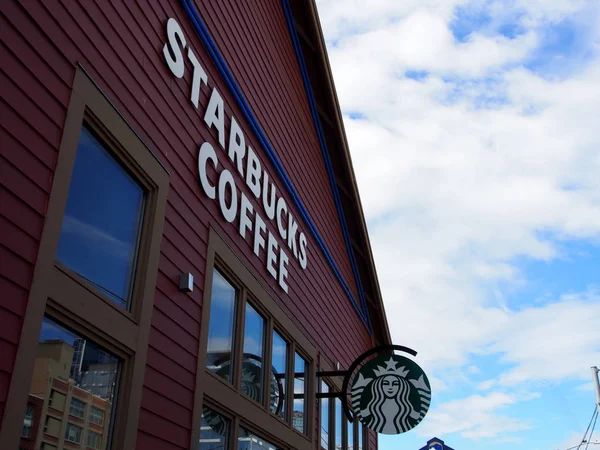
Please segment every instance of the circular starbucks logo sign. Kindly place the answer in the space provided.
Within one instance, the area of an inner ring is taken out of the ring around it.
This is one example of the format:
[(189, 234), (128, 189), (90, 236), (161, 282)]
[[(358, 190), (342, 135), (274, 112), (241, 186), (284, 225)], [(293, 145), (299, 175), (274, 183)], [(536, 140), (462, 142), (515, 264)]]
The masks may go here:
[(351, 403), (355, 414), (361, 422), (378, 433), (387, 434), (397, 434), (405, 432), (413, 428), (421, 421), (428, 411), (431, 399), (431, 390), (429, 381), (421, 368), (413, 361), (405, 357), (393, 354), (389, 354), (373, 358), (363, 365), (354, 378), (351, 391)]

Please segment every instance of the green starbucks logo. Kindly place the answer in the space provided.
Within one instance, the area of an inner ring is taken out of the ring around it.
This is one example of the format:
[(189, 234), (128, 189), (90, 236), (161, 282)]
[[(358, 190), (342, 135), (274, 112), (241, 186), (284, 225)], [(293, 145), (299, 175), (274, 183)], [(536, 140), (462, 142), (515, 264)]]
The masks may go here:
[(394, 354), (390, 354), (377, 357), (367, 362), (355, 376), (351, 391), (351, 401), (352, 407), (358, 419), (370, 428), (379, 433), (386, 434), (397, 434), (405, 432), (413, 428), (421, 421), (428, 411), (431, 399), (431, 391), (430, 384), (423, 370), (413, 360)]

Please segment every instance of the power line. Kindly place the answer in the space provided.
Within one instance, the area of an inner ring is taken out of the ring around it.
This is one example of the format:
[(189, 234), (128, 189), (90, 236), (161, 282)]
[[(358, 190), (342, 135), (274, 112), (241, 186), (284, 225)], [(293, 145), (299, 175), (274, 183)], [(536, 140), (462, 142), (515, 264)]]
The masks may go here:
[(590, 436), (589, 436), (587, 445), (586, 446), (586, 450), (587, 450), (594, 431), (597, 419), (598, 419), (598, 411), (596, 411), (596, 416), (593, 423), (592, 428), (590, 432)]
[(577, 450), (580, 450), (580, 448), (586, 441), (586, 437), (591, 425), (594, 420), (598, 413), (598, 410), (595, 404), (594, 406), (594, 410), (592, 416), (588, 425), (585, 432), (581, 442), (577, 447)]

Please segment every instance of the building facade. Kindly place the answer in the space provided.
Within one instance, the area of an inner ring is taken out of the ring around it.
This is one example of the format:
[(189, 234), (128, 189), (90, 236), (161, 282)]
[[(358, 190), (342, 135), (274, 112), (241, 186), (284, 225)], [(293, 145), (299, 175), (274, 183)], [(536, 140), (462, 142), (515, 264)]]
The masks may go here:
[(391, 343), (363, 214), (315, 4), (312, 0), (111, 2), (65, 2), (57, 1), (2, 2), (2, 36), (0, 120), (0, 449), (297, 449), (376, 450), (378, 436), (342, 415), (342, 399), (317, 394), (340, 392), (342, 379), (320, 377), (319, 372), (348, 367), (360, 355), (374, 346)]

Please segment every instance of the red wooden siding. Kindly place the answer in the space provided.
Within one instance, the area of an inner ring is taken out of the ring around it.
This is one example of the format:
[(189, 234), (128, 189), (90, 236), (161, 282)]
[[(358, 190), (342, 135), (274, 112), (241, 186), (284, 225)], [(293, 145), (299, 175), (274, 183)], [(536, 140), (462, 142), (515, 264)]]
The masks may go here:
[(281, 2), (277, 0), (264, 0), (251, 3), (228, 0), (218, 2), (198, 1), (198, 11), (227, 62), (253, 111), (277, 153), (354, 295), (358, 298), (356, 287), (330, 185), (295, 54)]
[[(237, 235), (237, 227), (224, 222), (217, 203), (205, 197), (197, 181), (197, 155), (199, 143), (216, 140), (189, 101), (192, 68), (188, 63), (184, 80), (174, 78), (163, 61), (162, 48), (166, 39), (165, 22), (171, 16), (177, 20), (208, 75), (210, 87), (216, 86), (224, 99), (226, 116), (235, 115), (247, 140), (282, 193), (283, 186), (239, 110), (178, 2), (113, 3), (96, 0), (82, 3), (52, 1), (0, 2), (2, 43), (0, 123), (2, 146), (0, 161), (0, 309), (3, 324), (0, 328), (0, 414), (3, 411), (39, 243), (76, 64), (81, 63), (171, 173), (171, 179), (160, 259), (137, 444), (137, 448), (168, 449), (188, 448), (192, 424), (192, 414), (209, 226), (215, 226), (251, 270), (266, 283), (293, 320), (331, 364), (338, 360), (344, 367), (370, 345), (370, 338), (321, 252), (286, 193), (284, 197), (309, 240), (309, 266), (303, 271), (292, 257), (289, 264), (289, 295), (285, 295), (264, 268), (264, 256), (256, 259), (249, 244)], [(205, 2), (199, 9), (277, 152), (350, 285), (355, 289), (329, 185), (280, 3), (276, 0), (251, 8), (241, 1), (242, 12), (220, 2)], [(183, 271), (195, 274), (195, 289), (191, 295), (178, 292), (177, 276)], [(247, 30), (247, 37), (225, 32), (238, 26)], [(201, 108), (207, 105), (209, 90), (203, 87), (200, 100)], [(234, 168), (218, 149), (221, 167)], [(241, 179), (236, 178), (237, 187), (253, 198)], [(268, 229), (277, 234), (271, 223)]]

